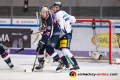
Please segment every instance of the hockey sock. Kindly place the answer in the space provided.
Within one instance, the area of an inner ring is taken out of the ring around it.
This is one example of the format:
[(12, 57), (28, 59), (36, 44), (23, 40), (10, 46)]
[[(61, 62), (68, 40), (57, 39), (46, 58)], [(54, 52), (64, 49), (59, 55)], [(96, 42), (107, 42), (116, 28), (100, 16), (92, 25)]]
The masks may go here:
[(65, 65), (68, 65), (68, 62), (66, 58), (63, 54), (62, 51), (61, 51), (57, 49), (55, 49), (55, 50), (58, 54), (61, 59)]
[(8, 64), (11, 63), (11, 59), (9, 58), (7, 60), (3, 60)]
[(54, 51), (54, 48), (47, 47), (46, 50), (47, 53), (52, 57), (54, 57), (52, 58), (56, 61), (59, 61), (60, 58), (59, 57), (57, 53), (57, 52)]
[(66, 55), (67, 60), (74, 66), (74, 64), (72, 60), (70, 59), (68, 55)]
[(38, 61), (39, 63), (44, 61), (44, 55), (45, 57), (44, 52), (44, 48), (41, 48), (41, 49), (38, 47), (37, 46), (37, 51), (36, 49), (38, 56)]
[(68, 62), (65, 56), (64, 56), (60, 59), (62, 59), (64, 64), (67, 65), (68, 65)]
[(8, 54), (8, 52), (7, 54), (6, 52), (1, 55), (1, 56), (3, 59), (7, 64), (11, 63), (11, 60)]
[(44, 57), (42, 58), (38, 58), (39, 63), (44, 61)]
[(56, 61), (59, 61), (60, 57), (59, 59), (58, 53), (57, 55), (52, 58)]
[(74, 63), (74, 67), (76, 65), (78, 65), (76, 60), (73, 56), (71, 59)]
[(62, 51), (65, 56), (66, 54), (66, 57), (70, 63), (74, 66), (78, 64), (77, 63), (75, 59), (69, 49), (65, 48), (62, 48)]

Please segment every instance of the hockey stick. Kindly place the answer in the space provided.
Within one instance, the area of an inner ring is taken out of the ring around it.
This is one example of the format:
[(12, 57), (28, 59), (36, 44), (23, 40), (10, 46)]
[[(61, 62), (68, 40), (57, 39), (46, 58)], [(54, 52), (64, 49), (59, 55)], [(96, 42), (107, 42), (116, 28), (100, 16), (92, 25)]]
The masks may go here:
[(37, 34), (42, 32), (44, 31), (41, 31), (33, 33), (31, 35)]
[[(96, 33), (96, 27), (95, 22), (92, 22), (92, 26), (94, 38), (95, 40), (96, 48), (97, 52), (99, 52), (99, 48), (98, 41)], [(95, 20), (94, 17), (93, 20)]]
[[(42, 30), (34, 33), (31, 33), (31, 35), (32, 35), (36, 34), (34, 38), (33, 38), (31, 42), (36, 46), (41, 38), (42, 37), (40, 33), (43, 32)], [(37, 27), (39, 31), (38, 20), (38, 12), (36, 12), (37, 22)], [(32, 30), (32, 32), (33, 32), (33, 31)]]
[[(31, 69), (33, 73), (35, 67), (37, 56), (38, 58), (38, 54), (40, 50), (40, 48), (39, 48), (35, 59), (34, 64), (32, 69)], [(36, 12), (37, 22), (37, 28), (38, 26), (38, 12)], [(34, 34), (34, 33), (33, 32), (33, 34)], [(36, 32), (36, 34), (37, 34), (37, 33)]]
[(38, 54), (40, 50), (40, 48), (39, 48), (35, 59), (34, 64), (32, 69), (25, 69), (24, 72), (33, 72), (35, 68), (36, 62), (37, 57), (38, 59)]
[(5, 48), (9, 49), (14, 52), (19, 53), (25, 50), (23, 49), (25, 48), (21, 48), (21, 49), (17, 51), (9, 48), (1, 44), (0, 45), (3, 46)]
[[(33, 33), (33, 29), (31, 32), (31, 35), (37, 34), (41, 32), (42, 32), (44, 31), (40, 31)], [(37, 22), (37, 26), (39, 31), (38, 20), (38, 12), (36, 12)]]
[[(31, 32), (31, 35), (37, 34), (41, 32), (42, 32), (44, 31), (40, 31), (33, 33), (33, 29)], [(36, 12), (37, 22), (37, 26), (39, 31), (38, 20), (38, 12)]]
[[(96, 30), (96, 26), (95, 22), (92, 22), (92, 26), (94, 38), (96, 46), (96, 53), (95, 51), (93, 52), (91, 57), (95, 59), (96, 60), (100, 57), (99, 46), (97, 37)], [(93, 20), (95, 20), (94, 17)]]
[(35, 59), (34, 64), (32, 69), (31, 69), (33, 73), (35, 67), (37, 56), (38, 58), (38, 54), (40, 50), (40, 48), (39, 48)]
[[(39, 48), (35, 59), (34, 64), (32, 69), (25, 69), (24, 72), (33, 72), (35, 67), (37, 56), (38, 58), (38, 54), (40, 50), (40, 48)], [(36, 12), (37, 22), (37, 28), (38, 26), (38, 12)], [(32, 34), (30, 35), (32, 35), (40, 33), (40, 31)], [(33, 31), (32, 30), (32, 32), (33, 32)]]

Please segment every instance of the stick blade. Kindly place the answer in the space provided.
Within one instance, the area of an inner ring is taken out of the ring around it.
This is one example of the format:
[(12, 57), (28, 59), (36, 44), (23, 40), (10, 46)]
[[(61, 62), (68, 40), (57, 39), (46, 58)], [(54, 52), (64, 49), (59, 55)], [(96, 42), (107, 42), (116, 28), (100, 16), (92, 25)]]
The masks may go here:
[(24, 48), (21, 49), (16, 52), (19, 53), (25, 50), (24, 49)]
[(24, 49), (24, 48), (19, 49), (21, 50), (15, 51), (13, 52), (19, 53), (25, 50)]

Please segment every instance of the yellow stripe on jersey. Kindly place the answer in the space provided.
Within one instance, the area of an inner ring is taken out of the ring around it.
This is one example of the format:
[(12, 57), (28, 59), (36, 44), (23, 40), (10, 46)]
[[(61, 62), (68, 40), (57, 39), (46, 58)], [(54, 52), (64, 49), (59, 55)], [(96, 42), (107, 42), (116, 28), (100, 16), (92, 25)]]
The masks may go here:
[(67, 47), (67, 40), (61, 40), (60, 43), (60, 48), (65, 47)]

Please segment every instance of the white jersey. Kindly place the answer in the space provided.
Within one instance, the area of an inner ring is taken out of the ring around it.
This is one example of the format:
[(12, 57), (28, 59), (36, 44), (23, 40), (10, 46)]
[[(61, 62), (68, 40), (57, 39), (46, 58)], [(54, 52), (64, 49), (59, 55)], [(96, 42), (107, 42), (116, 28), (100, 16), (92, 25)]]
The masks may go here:
[(60, 25), (61, 29), (61, 36), (60, 34), (61, 38), (64, 34), (69, 33), (70, 33), (72, 29), (71, 24), (71, 23), (75, 23), (76, 21), (75, 17), (68, 14), (64, 11), (61, 10), (56, 13), (56, 18)]

